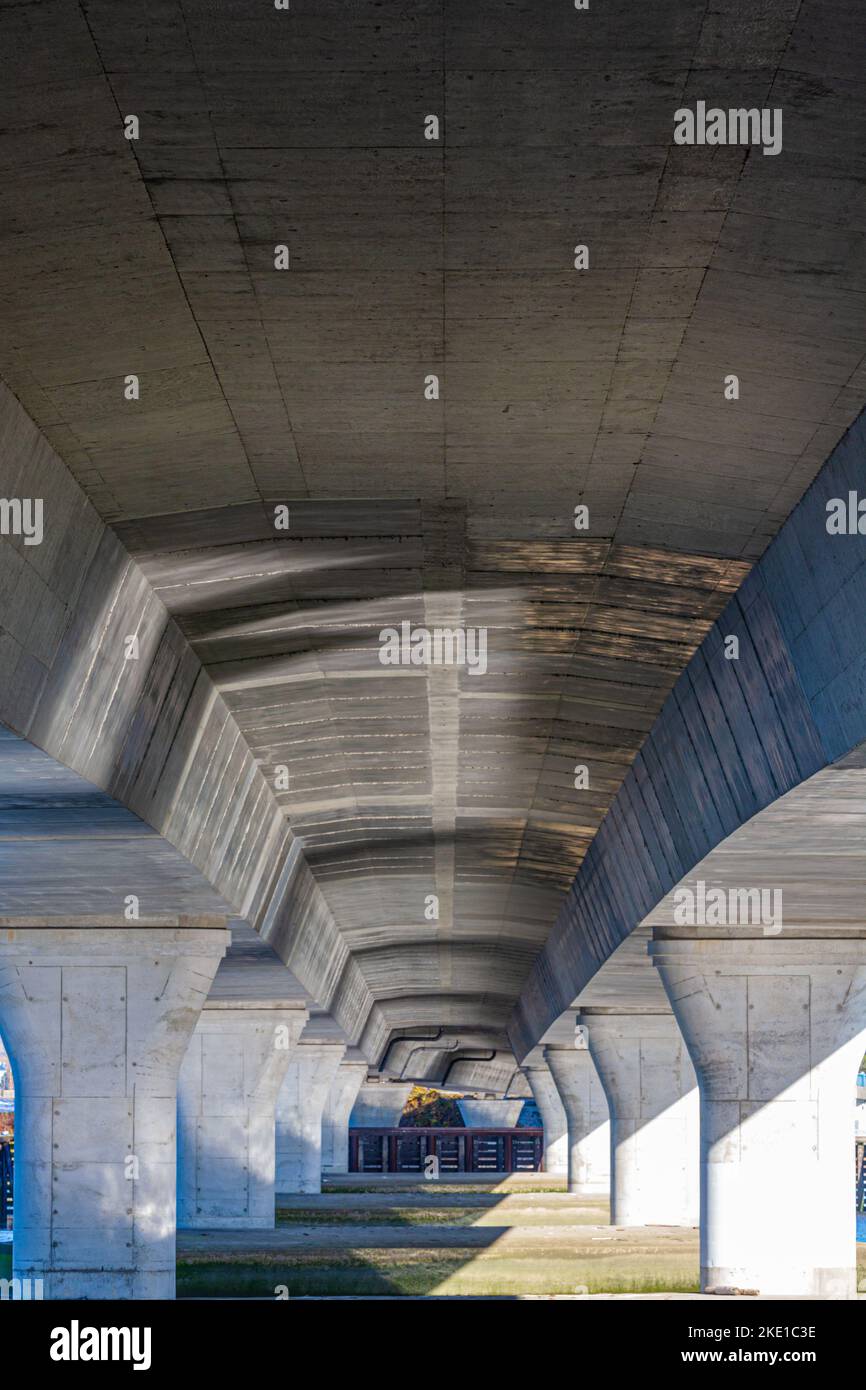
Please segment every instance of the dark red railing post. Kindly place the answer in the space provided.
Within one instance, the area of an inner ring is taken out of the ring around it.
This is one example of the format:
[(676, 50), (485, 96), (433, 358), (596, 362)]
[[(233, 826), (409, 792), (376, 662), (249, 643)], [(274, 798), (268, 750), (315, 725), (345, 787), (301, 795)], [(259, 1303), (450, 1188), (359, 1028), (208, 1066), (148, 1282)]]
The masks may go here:
[[(384, 1174), (403, 1171), (399, 1165), (405, 1161), (406, 1170), (424, 1172), (426, 1158), (433, 1154), (446, 1164), (446, 1170), (466, 1173), (496, 1171), (543, 1171), (543, 1132), (537, 1129), (479, 1130), (406, 1126), (388, 1129), (358, 1127), (349, 1132), (349, 1172), (380, 1171)], [(378, 1167), (371, 1158), (378, 1143), (379, 1152)], [(476, 1141), (481, 1143), (481, 1167), (477, 1166), (479, 1161)], [(490, 1168), (491, 1159), (496, 1169)]]

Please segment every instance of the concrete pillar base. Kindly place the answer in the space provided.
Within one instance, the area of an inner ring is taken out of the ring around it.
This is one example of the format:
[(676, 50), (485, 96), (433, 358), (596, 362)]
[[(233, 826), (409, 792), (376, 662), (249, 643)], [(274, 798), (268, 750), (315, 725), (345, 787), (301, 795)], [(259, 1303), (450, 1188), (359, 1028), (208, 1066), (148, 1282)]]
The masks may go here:
[(674, 1015), (669, 1011), (622, 1012), (607, 1008), (580, 1010), (579, 1023), (587, 1028), (589, 1047), (608, 1101), (611, 1125), (611, 1225), (630, 1227), (656, 1225), (696, 1227), (699, 1223), (699, 1099), (695, 1072)]
[(345, 1043), (301, 1041), (289, 1064), (278, 1096), (276, 1112), (276, 1191), (288, 1193), (321, 1193), (322, 1161), (322, 1115), (335, 1075), (345, 1052)]
[(592, 1059), (584, 1041), (582, 1046), (545, 1047), (543, 1053), (565, 1111), (568, 1129), (568, 1191), (574, 1195), (587, 1196), (607, 1195), (610, 1188), (610, 1128), (607, 1101)]
[(852, 1106), (858, 1066), (866, 1046), (866, 937), (681, 939), (658, 934), (649, 948), (691, 1053), (701, 1086), (701, 1281), (704, 1292), (738, 1289), (774, 1296), (853, 1298), (857, 1293), (855, 1222), (852, 1199)]
[(178, 1086), (178, 1226), (183, 1228), (272, 1229), (275, 1224), (275, 1110), (277, 1097), (307, 1017), (306, 1008), (269, 1007), (253, 1004), (209, 1002), (202, 1011), (181, 1068)]
[(0, 1030), (14, 1065), (17, 1090), (13, 1274), (16, 1279), (42, 1281), (42, 1297), (54, 1299), (171, 1299), (175, 1291), (176, 1090), (181, 1062), (230, 935), (224, 928), (134, 928), (124, 926), (5, 928), (0, 943)]

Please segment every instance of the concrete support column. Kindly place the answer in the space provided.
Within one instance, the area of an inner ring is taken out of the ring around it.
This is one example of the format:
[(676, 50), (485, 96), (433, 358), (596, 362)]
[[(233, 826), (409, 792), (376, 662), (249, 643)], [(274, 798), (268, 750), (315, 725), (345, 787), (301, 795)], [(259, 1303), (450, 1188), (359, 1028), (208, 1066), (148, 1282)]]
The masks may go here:
[(853, 1211), (851, 1102), (859, 1063), (866, 1048), (866, 938), (853, 934), (848, 938), (677, 939), (658, 934), (649, 948), (691, 1053), (701, 1086), (701, 1279), (703, 1291), (750, 1290), (766, 1295), (853, 1297), (856, 1292), (855, 1216)]
[(230, 935), (215, 917), (201, 927), (81, 926), (4, 928), (0, 942), (0, 1030), (14, 1064), (17, 1084), (14, 1245), (14, 1278), (42, 1281), (44, 1298), (171, 1299), (175, 1290), (176, 1092), (180, 1065)]
[(619, 1226), (671, 1225), (696, 1227), (699, 1223), (699, 1097), (694, 1069), (675, 1017), (670, 1011), (627, 1012), (603, 1008), (581, 1010), (578, 1023), (587, 1029), (589, 1048), (607, 1097), (611, 1124), (611, 1224)]
[(347, 1173), (349, 1164), (349, 1120), (360, 1089), (367, 1077), (368, 1065), (366, 1059), (354, 1060), (344, 1059), (338, 1068), (327, 1099), (322, 1120), (322, 1173)]
[(307, 1009), (242, 1002), (208, 1002), (202, 1012), (180, 1070), (178, 1089), (178, 1226), (186, 1228), (273, 1228), (275, 1224), (275, 1113), (277, 1097), (307, 1017)]
[(566, 1175), (568, 1171), (568, 1156), (569, 1150), (567, 1117), (554, 1078), (548, 1065), (543, 1062), (539, 1064), (524, 1065), (522, 1069), (531, 1089), (542, 1120), (544, 1135), (543, 1163), (545, 1172), (554, 1175)]
[(516, 1126), (524, 1105), (524, 1099), (498, 1099), (478, 1100), (468, 1099), (458, 1099), (457, 1103), (465, 1126), (471, 1129), (510, 1129)]
[(290, 1193), (317, 1193), (321, 1191), (322, 1161), (322, 1116), (333, 1081), (345, 1051), (345, 1042), (307, 1041), (302, 1039), (288, 1066), (277, 1100), (276, 1119), (276, 1191)]
[(565, 1047), (545, 1046), (543, 1054), (553, 1079), (566, 1116), (568, 1139), (567, 1170), (569, 1192), (580, 1195), (607, 1195), (610, 1187), (610, 1127), (607, 1101), (584, 1037), (579, 1044)]
[(355, 1127), (380, 1128), (391, 1128), (398, 1127), (404, 1109), (413, 1088), (413, 1083), (381, 1081), (377, 1082), (367, 1082), (361, 1087), (350, 1117), (350, 1126)]

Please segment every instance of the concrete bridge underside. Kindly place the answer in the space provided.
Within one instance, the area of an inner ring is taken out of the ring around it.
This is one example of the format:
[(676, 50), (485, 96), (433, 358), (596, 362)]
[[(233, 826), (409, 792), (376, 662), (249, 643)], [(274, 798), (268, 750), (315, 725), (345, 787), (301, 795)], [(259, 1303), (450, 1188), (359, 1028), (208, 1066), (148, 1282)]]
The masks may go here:
[[(671, 970), (650, 967), (645, 940), (675, 889), (749, 845), (751, 882), (779, 884), (820, 935), (856, 938), (858, 881), (822, 875), (814, 802), (866, 737), (866, 538), (827, 535), (825, 506), (866, 481), (866, 262), (862, 232), (866, 106), (859, 70), (865, 19), (845, 0), (722, 7), (633, 2), (583, 16), (568, 7), (447, 0), (297, 7), (57, 0), (0, 8), (3, 199), (0, 256), (0, 495), (44, 499), (44, 540), (5, 535), (0, 545), (1, 917), (13, 922), (121, 924), (133, 894), (143, 930), (180, 931), (179, 920), (234, 922), (237, 942), (224, 962), (214, 936), (207, 965), (227, 1004), (281, 1009), (325, 1114), (340, 1058), (396, 1078), (505, 1095), (558, 1049), (593, 1051), (617, 1009), (657, 1020), (644, 1029), (687, 1076), (691, 1046)], [(674, 110), (695, 104), (783, 109), (784, 151), (673, 143)], [(487, 631), (486, 670), (382, 665), (380, 632), (399, 625)], [(276, 1167), (319, 1162), (287, 1127)], [(844, 823), (851, 865), (861, 842), (857, 815)]]

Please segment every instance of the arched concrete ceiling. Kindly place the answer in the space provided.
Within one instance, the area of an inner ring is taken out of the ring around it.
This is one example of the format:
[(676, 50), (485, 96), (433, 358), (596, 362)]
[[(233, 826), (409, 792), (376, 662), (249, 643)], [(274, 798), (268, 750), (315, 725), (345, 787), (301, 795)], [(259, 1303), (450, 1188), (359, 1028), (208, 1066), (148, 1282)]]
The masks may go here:
[[(507, 1022), (598, 827), (681, 670), (866, 397), (863, 234), (865, 104), (859, 62), (866, 26), (860, 7), (839, 0), (696, 6), (689, 0), (637, 0), (578, 13), (566, 4), (294, 0), (291, 9), (197, 0), (50, 0), (1, 7), (4, 221), (0, 236), (0, 372), (44, 436), (37, 442), (18, 421), (7, 435), (6, 496), (59, 485), (46, 440), (90, 500), (64, 484), (65, 516), (81, 534), (50, 542), (54, 566), (20, 546), (13, 552), (57, 601), (34, 639), (13, 596), (30, 590), (13, 574), (3, 717), (154, 824), (277, 948), (308, 988), (376, 1058), (392, 1036), (425, 1023), (508, 1056)], [(399, 622), (489, 628), (488, 674), (382, 667), (377, 632)], [(695, 103), (784, 108), (784, 152), (672, 145), (674, 110)], [(143, 613), (144, 673), (129, 705), (101, 635), (119, 614)], [(70, 589), (98, 566), (88, 609), (72, 631)], [(84, 689), (94, 694), (86, 736), (67, 715)], [(290, 532), (274, 534), (273, 504), (288, 502)], [(741, 400), (723, 401), (723, 376), (740, 374)], [(123, 400), (125, 374), (140, 375), (141, 400)], [(591, 790), (574, 790), (574, 764), (590, 765)], [(572, 269), (577, 242), (590, 246), (590, 271)], [(441, 116), (441, 140), (423, 138), (427, 113)], [(589, 506), (590, 531), (574, 533), (573, 509)], [(292, 269), (274, 270), (274, 245), (286, 243)], [(122, 117), (139, 116), (140, 139), (123, 139)], [(97, 694), (124, 715), (99, 721)], [(424, 399), (428, 374), (440, 377), (441, 399)], [(438, 922), (423, 916), (429, 892), (440, 898)], [(289, 790), (273, 787), (279, 764), (290, 767)]]

